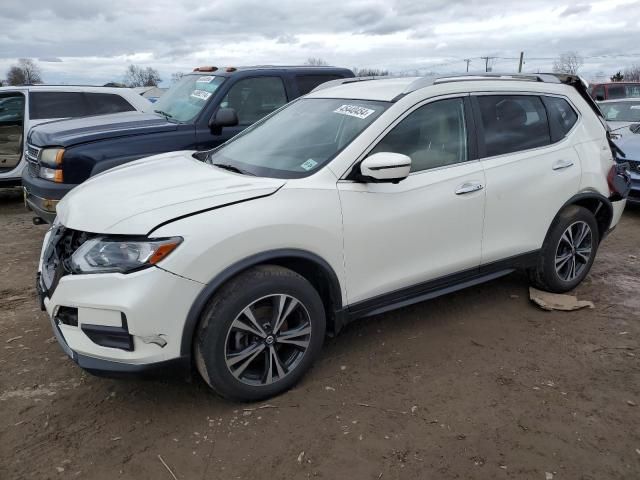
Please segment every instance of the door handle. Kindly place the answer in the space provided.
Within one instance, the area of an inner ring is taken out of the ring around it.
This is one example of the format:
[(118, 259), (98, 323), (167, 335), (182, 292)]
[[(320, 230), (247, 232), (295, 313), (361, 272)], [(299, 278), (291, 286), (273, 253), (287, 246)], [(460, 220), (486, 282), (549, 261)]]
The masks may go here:
[(470, 193), (478, 191), (483, 189), (483, 185), (481, 183), (477, 182), (466, 182), (458, 187), (455, 191), (456, 196), (457, 195), (461, 195)]
[(570, 167), (574, 165), (573, 161), (569, 160), (560, 160), (558, 161), (557, 161), (553, 164), (552, 169), (556, 171), (558, 170), (562, 170)]

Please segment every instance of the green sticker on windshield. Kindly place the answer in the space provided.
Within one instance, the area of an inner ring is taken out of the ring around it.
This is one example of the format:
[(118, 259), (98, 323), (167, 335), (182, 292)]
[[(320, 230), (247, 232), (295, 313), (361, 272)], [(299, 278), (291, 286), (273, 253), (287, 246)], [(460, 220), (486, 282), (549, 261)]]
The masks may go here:
[(300, 165), (305, 171), (309, 171), (315, 167), (318, 163), (312, 159), (309, 159)]

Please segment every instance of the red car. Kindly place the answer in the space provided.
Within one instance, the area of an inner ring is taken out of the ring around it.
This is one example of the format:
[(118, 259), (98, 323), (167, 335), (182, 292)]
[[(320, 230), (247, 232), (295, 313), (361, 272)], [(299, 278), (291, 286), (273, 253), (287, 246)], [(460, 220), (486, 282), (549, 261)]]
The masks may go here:
[(590, 93), (593, 98), (598, 101), (634, 97), (640, 97), (640, 82), (611, 82), (609, 83), (592, 84), (590, 87)]

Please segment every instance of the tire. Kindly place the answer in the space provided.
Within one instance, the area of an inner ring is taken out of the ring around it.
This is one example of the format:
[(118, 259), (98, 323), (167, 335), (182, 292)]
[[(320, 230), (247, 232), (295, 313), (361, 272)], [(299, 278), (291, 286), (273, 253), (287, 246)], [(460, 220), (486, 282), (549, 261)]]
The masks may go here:
[(325, 312), (321, 298), (309, 281), (295, 272), (279, 266), (263, 265), (251, 269), (233, 278), (215, 294), (203, 312), (194, 340), (195, 362), (201, 376), (215, 392), (226, 398), (241, 401), (256, 401), (280, 394), (295, 385), (315, 361), (322, 347), (326, 326)]
[(531, 283), (537, 288), (555, 293), (563, 293), (571, 290), (581, 283), (589, 272), (595, 258), (600, 239), (597, 222), (592, 212), (583, 207), (572, 205), (561, 211), (555, 219), (544, 241), (536, 267), (529, 271)]

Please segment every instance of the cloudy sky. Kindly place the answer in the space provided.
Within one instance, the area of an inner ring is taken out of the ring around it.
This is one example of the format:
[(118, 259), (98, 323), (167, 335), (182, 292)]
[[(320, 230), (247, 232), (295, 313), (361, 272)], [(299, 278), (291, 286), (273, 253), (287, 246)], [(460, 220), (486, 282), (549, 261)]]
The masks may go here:
[(221, 1), (161, 0), (0, 0), (0, 79), (18, 57), (38, 59), (47, 83), (102, 83), (121, 80), (126, 66), (131, 63), (157, 68), (167, 84), (172, 72), (187, 71), (198, 65), (299, 64), (311, 57), (319, 57), (336, 66), (384, 68), (398, 73), (417, 70), (421, 73), (435, 72), (445, 74), (464, 71), (467, 57), (471, 59), (470, 70), (484, 69), (483, 55), (496, 57), (492, 63), (495, 71), (514, 71), (520, 50), (525, 52), (525, 71), (550, 70), (555, 57), (561, 52), (575, 50), (586, 58), (582, 73), (589, 78), (612, 73), (632, 63), (640, 63), (640, 0), (587, 1), (574, 3), (549, 0), (503, 2), (494, 0), (227, 0)]

